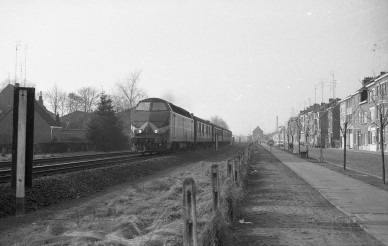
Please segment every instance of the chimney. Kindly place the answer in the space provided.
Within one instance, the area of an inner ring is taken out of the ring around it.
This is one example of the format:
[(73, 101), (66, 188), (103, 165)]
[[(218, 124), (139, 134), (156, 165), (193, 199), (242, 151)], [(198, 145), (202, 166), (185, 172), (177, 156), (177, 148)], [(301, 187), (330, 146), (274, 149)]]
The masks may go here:
[(335, 98), (329, 98), (329, 103), (331, 103), (334, 99)]
[(19, 83), (15, 83), (15, 87), (19, 87)]
[(42, 94), (42, 90), (41, 92), (40, 90), (39, 95), (38, 103), (43, 106), (43, 101)]

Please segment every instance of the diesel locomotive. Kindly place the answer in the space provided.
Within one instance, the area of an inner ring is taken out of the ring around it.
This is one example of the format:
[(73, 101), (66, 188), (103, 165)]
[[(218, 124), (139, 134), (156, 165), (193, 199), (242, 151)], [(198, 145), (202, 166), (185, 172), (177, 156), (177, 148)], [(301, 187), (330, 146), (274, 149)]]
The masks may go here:
[(160, 98), (148, 98), (140, 101), (132, 112), (132, 123), (131, 127), (134, 134), (132, 141), (133, 145), (133, 150), (143, 154), (148, 153), (156, 153), (182, 149), (192, 149), (200, 147), (210, 147), (215, 145), (217, 140), (219, 145), (228, 145), (232, 140), (232, 132), (229, 130), (214, 124), (208, 121), (195, 116), (186, 110)]

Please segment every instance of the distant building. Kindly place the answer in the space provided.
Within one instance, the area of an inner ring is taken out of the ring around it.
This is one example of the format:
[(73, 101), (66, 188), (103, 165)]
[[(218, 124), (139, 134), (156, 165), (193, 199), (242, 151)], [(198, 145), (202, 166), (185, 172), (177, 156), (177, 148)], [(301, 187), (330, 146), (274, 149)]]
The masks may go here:
[[(54, 114), (47, 110), (43, 104), (42, 96), (40, 94), (39, 100), (35, 100), (34, 111), (35, 109), (34, 118), (34, 143), (44, 143), (55, 142), (59, 140), (62, 129), (59, 120), (56, 120), (57, 117)], [(9, 84), (0, 92), (0, 144), (7, 145), (12, 144), (13, 118), (14, 89), (16, 86)]]
[(258, 125), (253, 131), (252, 136), (252, 140), (255, 141), (261, 141), (261, 140), (263, 137), (264, 136), (263, 131)]

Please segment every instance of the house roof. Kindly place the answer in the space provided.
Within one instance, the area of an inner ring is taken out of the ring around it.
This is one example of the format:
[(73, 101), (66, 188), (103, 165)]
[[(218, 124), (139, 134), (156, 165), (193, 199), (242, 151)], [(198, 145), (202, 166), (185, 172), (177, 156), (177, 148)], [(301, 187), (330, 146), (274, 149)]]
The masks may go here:
[[(37, 100), (35, 98), (34, 108), (35, 112), (39, 114), (46, 123), (51, 126), (60, 126), (60, 123), (54, 120), (50, 115), (51, 111), (50, 113), (44, 106), (39, 104)], [(13, 108), (11, 108), (4, 114), (3, 118), (0, 119), (0, 121), (5, 118), (5, 115), (9, 114), (12, 110), (13, 112)], [(9, 86), (14, 87), (16, 86), (9, 84), (6, 88)], [(13, 95), (12, 96), (13, 98)]]

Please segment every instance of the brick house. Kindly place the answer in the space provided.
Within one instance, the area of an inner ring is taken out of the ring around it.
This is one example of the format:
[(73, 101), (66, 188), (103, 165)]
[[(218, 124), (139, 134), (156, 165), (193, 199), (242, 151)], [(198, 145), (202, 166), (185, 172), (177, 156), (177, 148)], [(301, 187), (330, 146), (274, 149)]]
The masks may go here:
[[(362, 87), (357, 91), (340, 102), (341, 125), (343, 126), (345, 122), (349, 122), (348, 130), (347, 131), (346, 148), (373, 151), (380, 151), (380, 132), (381, 130), (380, 117), (386, 120), (388, 119), (387, 111), (388, 105), (388, 73), (382, 73), (375, 78), (369, 77), (364, 78)], [(387, 133), (385, 128), (384, 130), (384, 135), (385, 141), (384, 148), (385, 152), (387, 148)], [(341, 147), (343, 148), (344, 139), (341, 135)]]
[[(34, 118), (34, 143), (44, 143), (55, 142), (60, 138), (60, 134), (62, 129), (58, 120), (55, 120), (55, 116), (44, 107), (42, 97), (40, 94), (39, 100), (35, 100), (34, 111), (35, 109)], [(8, 84), (0, 93), (0, 144), (6, 145), (10, 145), (12, 142), (13, 120), (13, 109), (14, 85)]]
[[(340, 137), (341, 133), (340, 126), (340, 106), (339, 99), (333, 99), (336, 101), (327, 109), (328, 113), (328, 143), (327, 147), (335, 148), (339, 148), (340, 146)], [(329, 101), (330, 103), (330, 98)]]

